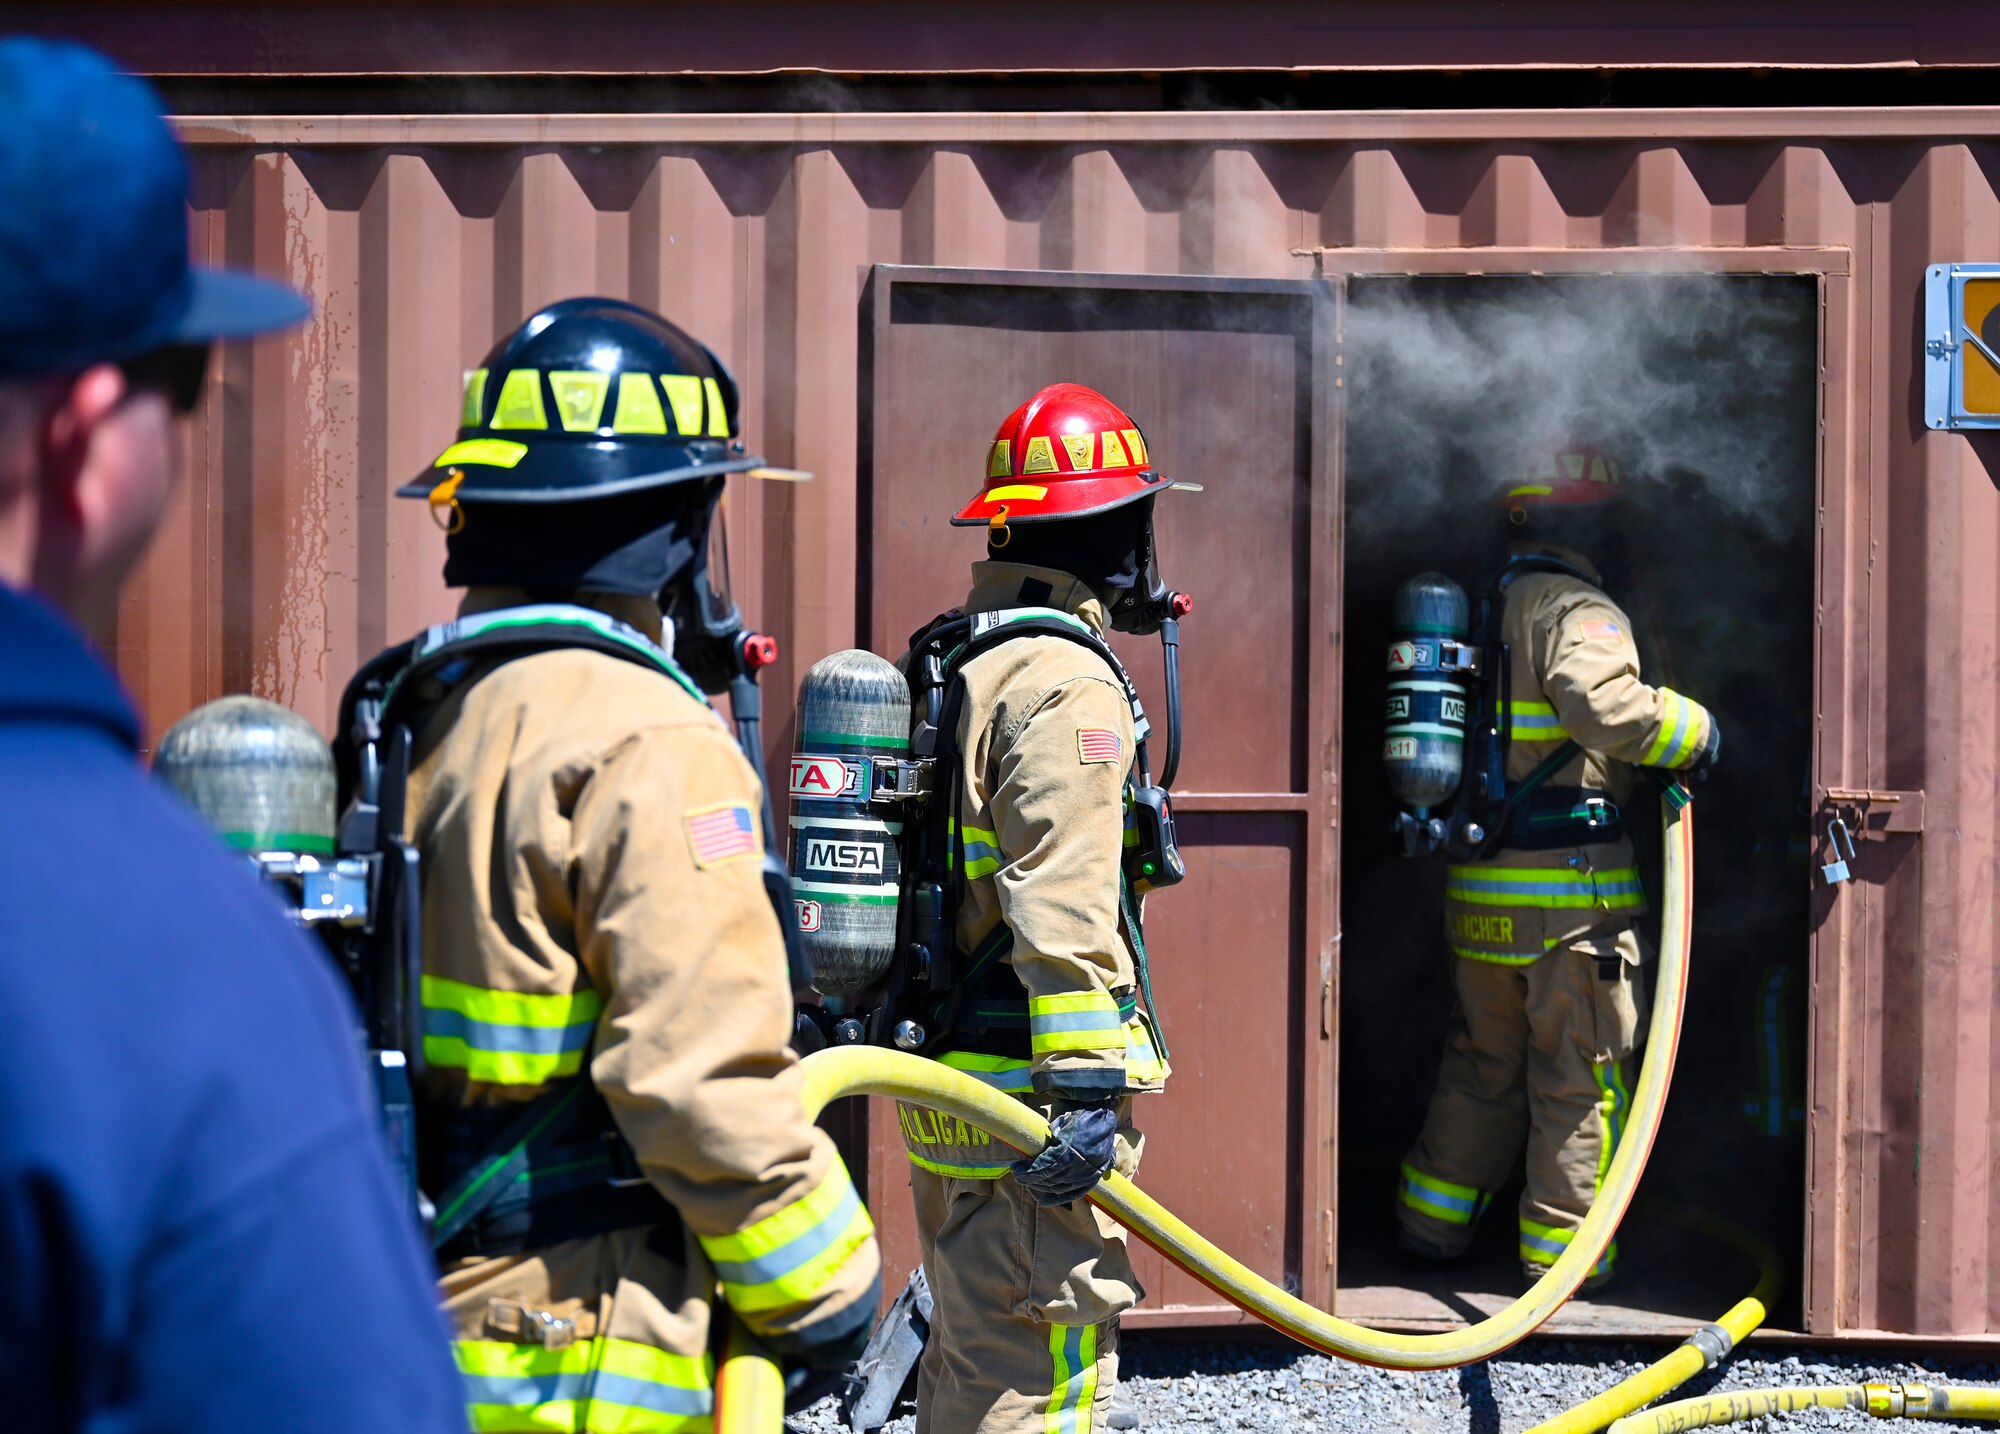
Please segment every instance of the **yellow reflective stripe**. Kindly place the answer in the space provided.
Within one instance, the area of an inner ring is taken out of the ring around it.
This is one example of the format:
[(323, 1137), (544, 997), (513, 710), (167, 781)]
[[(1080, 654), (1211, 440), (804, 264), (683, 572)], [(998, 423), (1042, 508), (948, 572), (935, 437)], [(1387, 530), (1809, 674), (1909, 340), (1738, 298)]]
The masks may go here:
[(941, 1054), (937, 1059), (941, 1065), (970, 1075), (1004, 1094), (1027, 1094), (1032, 1092), (1031, 1062), (1022, 1059), (954, 1051)]
[(1661, 724), (1658, 732), (1640, 759), (1640, 765), (1678, 769), (1691, 761), (1700, 747), (1704, 728), (1710, 718), (1705, 708), (1671, 689), (1662, 688)]
[(1135, 1015), (1125, 1023), (1125, 1061), (1128, 1080), (1165, 1079), (1169, 1069), (1158, 1053), (1150, 1030), (1144, 1021)]
[[(967, 825), (961, 831), (965, 855), (964, 876), (969, 880), (991, 875), (1002, 863), (997, 832)], [(947, 851), (955, 854), (958, 843), (949, 843)]]
[(1560, 909), (1636, 910), (1644, 907), (1644, 891), (1636, 867), (1584, 872), (1568, 868), (1477, 866), (1448, 866), (1447, 899), (1470, 905), (1506, 907), (1515, 906)]
[(703, 378), (702, 385), (707, 411), (707, 436), (726, 438), (730, 436), (726, 409), (717, 381), (713, 378)]
[(984, 496), (984, 501), (993, 502), (1008, 500), (1039, 500), (1046, 497), (1048, 489), (1043, 485), (1013, 484), (991, 488)]
[(541, 372), (534, 369), (516, 369), (509, 372), (504, 380), (490, 427), (495, 430), (545, 430), (547, 426), (541, 387)]
[(906, 1150), (906, 1155), (910, 1163), (930, 1172), (951, 1178), (983, 1180), (997, 1179), (1009, 1173), (1010, 1165), (1005, 1163), (994, 1165), (956, 1165), (935, 1161)]
[(532, 1344), (495, 1341), (455, 1341), (454, 1351), (464, 1385), (470, 1426), (482, 1434), (523, 1434), (527, 1431), (590, 1431), (594, 1434), (702, 1434), (712, 1428), (713, 1366), (710, 1357), (681, 1355), (631, 1341), (603, 1338), (584, 1340), (555, 1350)]
[(441, 977), (426, 975), (421, 977), (420, 998), (424, 1007), (454, 1010), (479, 1021), (498, 1024), (540, 1027), (565, 1027), (595, 1020), (602, 1012), (602, 1000), (596, 992), (587, 988), (565, 994), (546, 995), (487, 989)]
[(549, 376), (563, 430), (571, 432), (589, 432), (598, 429), (609, 389), (611, 375), (595, 370), (578, 371), (550, 371)]
[[(1554, 1265), (1573, 1240), (1576, 1231), (1542, 1224), (1522, 1217), (1519, 1222), (1519, 1254), (1524, 1261), (1541, 1265)], [(1609, 1271), (1618, 1255), (1615, 1237), (1607, 1246), (1604, 1254), (1593, 1268), (1593, 1275)]]
[(461, 427), (478, 427), (482, 421), (484, 393), (489, 370), (481, 368), (466, 372), (461, 417)]
[(1088, 1434), (1092, 1427), (1091, 1410), (1097, 1386), (1095, 1326), (1051, 1324), (1050, 1345), (1053, 1368), (1052, 1388), (1045, 1410), (1044, 1434)]
[(426, 1061), (434, 1067), (464, 1070), (470, 1079), (496, 1084), (539, 1085), (581, 1071), (587, 1052), (579, 1050), (547, 1054), (488, 1050), (471, 1046), (459, 1037), (426, 1036), (422, 1039)]
[(701, 383), (697, 375), (661, 375), (660, 381), (673, 412), (675, 434), (682, 437), (699, 436), (702, 424)]
[(1453, 945), (1449, 949), (1453, 955), (1463, 959), (1504, 966), (1526, 966), (1537, 961), (1542, 953), (1516, 953), (1485, 951)]
[(708, 1356), (692, 1356), (676, 1353), (638, 1342), (606, 1337), (601, 1340), (603, 1355), (598, 1366), (601, 1373), (621, 1375), (659, 1385), (684, 1389), (708, 1389), (712, 1382), (712, 1358)]
[(1052, 1015), (1091, 1011), (1117, 1012), (1117, 1003), (1108, 993), (1094, 990), (1031, 997), (1029, 1004), (1030, 1015)]
[(1039, 1055), (1054, 1052), (1123, 1049), (1126, 1043), (1124, 1024), (1116, 1001), (1102, 990), (1032, 997), (1029, 1002), (1032, 1054)]
[(1415, 1211), (1451, 1224), (1469, 1226), (1483, 1213), (1490, 1198), (1487, 1192), (1433, 1177), (1404, 1161), (1400, 1168), (1399, 1203)]
[(659, 393), (650, 374), (628, 371), (619, 376), (617, 397), (612, 423), (613, 433), (643, 435), (665, 435), (668, 431)]
[(527, 445), (506, 440), (486, 439), (473, 439), (455, 443), (442, 452), (432, 464), (435, 469), (467, 464), (473, 464), (509, 468), (515, 467), (528, 451)]
[(827, 1175), (811, 1193), (738, 1234), (699, 1238), (722, 1283), (729, 1303), (740, 1312), (764, 1311), (801, 1303), (816, 1296), (826, 1283), (873, 1234), (873, 1226), (844, 1165), (837, 1156)]
[(1561, 741), (1569, 738), (1553, 705), (1546, 702), (1509, 701), (1507, 705), (1511, 721), (1511, 731), (1515, 739), (1525, 741)]
[(712, 1261), (732, 1262), (753, 1259), (784, 1246), (822, 1222), (853, 1192), (852, 1180), (841, 1158), (836, 1155), (820, 1183), (809, 1194), (737, 1234), (701, 1237), (702, 1246)]

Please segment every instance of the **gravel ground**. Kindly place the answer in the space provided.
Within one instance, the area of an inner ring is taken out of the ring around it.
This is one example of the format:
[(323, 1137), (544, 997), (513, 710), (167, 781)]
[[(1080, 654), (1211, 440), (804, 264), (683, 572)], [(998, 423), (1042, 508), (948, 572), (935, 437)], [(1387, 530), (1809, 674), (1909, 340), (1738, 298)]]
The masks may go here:
[[(1513, 1434), (1575, 1405), (1660, 1357), (1668, 1346), (1535, 1341), (1498, 1360), (1447, 1372), (1400, 1373), (1338, 1362), (1320, 1355), (1259, 1343), (1189, 1343), (1126, 1334), (1122, 1383), (1139, 1411), (1143, 1434), (1179, 1434), (1223, 1430), (1283, 1430), (1309, 1434), (1376, 1434), (1380, 1431), (1409, 1431), (1413, 1434)], [(1719, 1389), (1914, 1381), (1992, 1385), (2000, 1380), (2000, 1365), (1883, 1359), (1813, 1350), (1756, 1352), (1754, 1343), (1718, 1369), (1693, 1379), (1672, 1397), (1689, 1397)], [(1888, 1428), (1858, 1411), (1810, 1410), (1729, 1426), (1745, 1432)], [(798, 1434), (827, 1434), (840, 1428), (830, 1400), (795, 1418), (788, 1427)], [(906, 1414), (888, 1426), (888, 1434), (910, 1434), (914, 1423)]]

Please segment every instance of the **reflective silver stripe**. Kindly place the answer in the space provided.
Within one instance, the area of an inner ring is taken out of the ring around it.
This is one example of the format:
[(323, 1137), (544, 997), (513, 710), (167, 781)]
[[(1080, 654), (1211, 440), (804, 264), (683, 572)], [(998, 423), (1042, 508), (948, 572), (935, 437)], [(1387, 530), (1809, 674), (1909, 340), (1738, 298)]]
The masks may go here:
[(597, 1017), (566, 1026), (533, 1026), (497, 1023), (478, 1020), (458, 1011), (437, 1007), (426, 1007), (423, 1013), (423, 1032), (428, 1037), (455, 1038), (478, 1050), (538, 1055), (555, 1055), (581, 1050), (588, 1046), (597, 1023)]
[(850, 1184), (834, 1207), (817, 1223), (789, 1242), (763, 1255), (740, 1261), (710, 1260), (715, 1272), (726, 1285), (760, 1285), (783, 1278), (815, 1258), (838, 1241), (845, 1233), (859, 1206), (859, 1195)]
[(669, 1415), (698, 1416), (713, 1413), (714, 1403), (711, 1390), (682, 1387), (601, 1369), (596, 1375), (591, 1391), (591, 1400), (637, 1407)]

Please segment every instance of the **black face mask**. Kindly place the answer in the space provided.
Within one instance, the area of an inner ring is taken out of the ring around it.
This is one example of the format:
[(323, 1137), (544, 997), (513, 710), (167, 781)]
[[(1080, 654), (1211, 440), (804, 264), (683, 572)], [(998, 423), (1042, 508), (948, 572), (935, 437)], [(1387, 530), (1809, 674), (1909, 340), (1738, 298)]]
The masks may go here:
[(466, 503), (464, 528), (447, 537), (446, 584), (453, 587), (494, 586), (523, 588), (540, 600), (562, 600), (583, 590), (652, 598), (702, 551), (717, 482), (691, 482), (576, 503)]
[(1110, 511), (1072, 519), (1011, 525), (1005, 546), (995, 547), (989, 538), (988, 557), (994, 560), (1048, 568), (1068, 573), (1089, 585), (1105, 602), (1113, 629), (1142, 634), (1158, 630), (1160, 615), (1152, 610), (1162, 605), (1168, 595), (1159, 577), (1152, 522), (1153, 499), (1149, 497)]

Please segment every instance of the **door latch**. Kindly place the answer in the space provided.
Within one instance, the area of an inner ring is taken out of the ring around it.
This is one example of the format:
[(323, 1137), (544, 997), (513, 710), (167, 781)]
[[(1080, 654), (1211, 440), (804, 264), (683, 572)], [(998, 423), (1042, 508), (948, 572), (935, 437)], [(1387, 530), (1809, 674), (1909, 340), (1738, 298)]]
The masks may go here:
[(1850, 861), (1856, 857), (1855, 847), (1848, 826), (1842, 818), (1836, 816), (1829, 819), (1827, 830), (1830, 854), (1834, 859), (1822, 867), (1823, 875), (1828, 885), (1836, 885), (1851, 880)]

